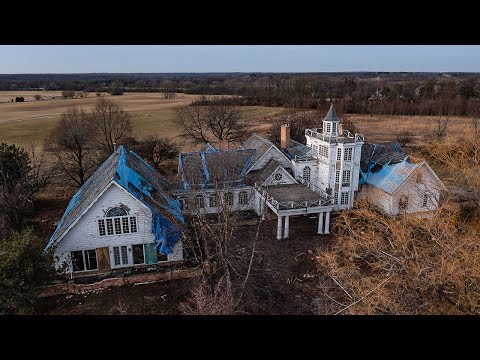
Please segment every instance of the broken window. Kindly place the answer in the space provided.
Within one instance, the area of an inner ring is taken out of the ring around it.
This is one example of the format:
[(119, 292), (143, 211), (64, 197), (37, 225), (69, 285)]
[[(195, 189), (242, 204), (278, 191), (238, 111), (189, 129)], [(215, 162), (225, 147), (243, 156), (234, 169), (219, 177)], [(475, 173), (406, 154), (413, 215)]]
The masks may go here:
[(239, 200), (239, 204), (244, 205), (246, 205), (248, 202), (248, 193), (244, 191), (241, 191), (238, 196)]
[(344, 161), (350, 161), (352, 160), (353, 148), (349, 147), (351, 148), (345, 148), (344, 151)]
[(123, 233), (129, 233), (129, 228), (128, 217), (123, 217), (122, 220), (123, 229)]
[(91, 250), (75, 251), (71, 252), (71, 256), (73, 268), (73, 271), (98, 270), (96, 251), (95, 249)]
[(131, 233), (136, 233), (137, 231), (137, 224), (136, 217), (130, 217), (130, 227)]
[(110, 209), (109, 209), (106, 214), (106, 217), (112, 217), (123, 216), (127, 215), (127, 214), (126, 210), (120, 207), (114, 207)]
[(309, 166), (305, 166), (307, 167), (304, 167), (303, 172), (303, 179), (308, 182), (310, 182), (311, 174), (311, 170)]
[(114, 218), (115, 230), (115, 234), (120, 234), (122, 233), (121, 222), (121, 218)]
[[(120, 217), (116, 217), (104, 219), (98, 219), (99, 233), (100, 236), (110, 235), (117, 234), (115, 235), (127, 234), (131, 232), (137, 232), (136, 217), (130, 216), (124, 216)], [(129, 218), (130, 220), (130, 227), (129, 224)]]
[(114, 231), (113, 230), (113, 221), (110, 217), (109, 219), (106, 219), (107, 227), (107, 234), (109, 235), (113, 235)]
[(144, 248), (143, 244), (139, 244), (135, 245), (132, 245), (133, 257), (133, 263), (136, 264), (143, 264), (145, 263), (144, 254)]
[(105, 222), (103, 219), (99, 219), (101, 220), (98, 220), (99, 232), (100, 236), (102, 236), (106, 235)]

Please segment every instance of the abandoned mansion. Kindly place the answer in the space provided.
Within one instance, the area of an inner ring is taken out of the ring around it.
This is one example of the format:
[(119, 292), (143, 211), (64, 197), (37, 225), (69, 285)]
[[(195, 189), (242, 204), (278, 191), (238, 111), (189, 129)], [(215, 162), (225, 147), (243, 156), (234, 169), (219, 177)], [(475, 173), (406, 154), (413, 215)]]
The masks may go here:
[(254, 211), (259, 217), (268, 213), (277, 217), (277, 240), (289, 238), (289, 223), (291, 217), (308, 215), (317, 217), (317, 234), (330, 234), (331, 212), (352, 208), (356, 198), (364, 198), (387, 214), (415, 213), (433, 211), (439, 207), (440, 192), (446, 188), (425, 161), (413, 163), (397, 143), (365, 144), (363, 134), (353, 134), (345, 130), (332, 104), (320, 128), (305, 129), (305, 145), (290, 138), (289, 124), (282, 125), (280, 147), (255, 133), (237, 149), (231, 149), (222, 141), (218, 149), (209, 143), (200, 151), (179, 154), (178, 183), (170, 182), (134, 153), (120, 146), (74, 195), (50, 240), (48, 247), (53, 245), (58, 267), (63, 267), (67, 272), (106, 271), (117, 268), (165, 262), (172, 263), (183, 260), (183, 250), (181, 226), (190, 216), (203, 216), (224, 211)]

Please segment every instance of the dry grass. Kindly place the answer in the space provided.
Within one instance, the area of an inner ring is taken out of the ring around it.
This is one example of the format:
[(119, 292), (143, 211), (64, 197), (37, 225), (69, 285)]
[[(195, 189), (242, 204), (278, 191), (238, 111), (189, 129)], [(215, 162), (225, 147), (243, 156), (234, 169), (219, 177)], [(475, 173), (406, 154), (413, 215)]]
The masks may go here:
[[(48, 95), (60, 95), (62, 92), (14, 92), (0, 92), (0, 142), (14, 143), (20, 146), (25, 146), (30, 144), (41, 145), (46, 134), (52, 130), (62, 114), (68, 107), (77, 106), (90, 110), (98, 98), (92, 92), (89, 97), (84, 99), (71, 99), (67, 100), (61, 99), (41, 101), (32, 101), (35, 94)], [(173, 122), (174, 111), (176, 107), (188, 104), (199, 96), (195, 95), (179, 94), (173, 99), (166, 100), (161, 93), (126, 93), (121, 96), (114, 96), (106, 95), (116, 102), (132, 115), (132, 121), (134, 129), (134, 135), (138, 137), (155, 134), (164, 137), (176, 137), (182, 132)], [(253, 126), (258, 123), (257, 118), (280, 111), (280, 108), (255, 107), (242, 107), (244, 118), (249, 120)], [(1, 103), (17, 96), (24, 96), (27, 102), (23, 103)]]
[[(433, 137), (436, 130), (438, 117), (434, 116), (403, 116), (397, 115), (393, 116), (387, 115), (365, 115), (351, 114), (345, 116), (345, 120), (351, 120), (355, 127), (356, 132), (364, 134), (367, 142), (379, 142), (396, 140), (396, 138), (407, 131), (413, 134), (415, 140), (422, 140), (426, 137)], [(471, 119), (467, 117), (452, 117), (449, 129), (449, 134), (463, 134), (469, 126)]]

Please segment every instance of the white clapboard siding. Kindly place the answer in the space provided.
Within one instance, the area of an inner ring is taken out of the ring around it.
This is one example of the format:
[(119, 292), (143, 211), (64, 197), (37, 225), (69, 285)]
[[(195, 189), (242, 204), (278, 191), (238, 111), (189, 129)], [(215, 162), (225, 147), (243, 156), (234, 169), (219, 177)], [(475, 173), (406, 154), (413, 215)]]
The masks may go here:
[[(71, 251), (94, 249), (104, 247), (112, 247), (117, 246), (150, 243), (154, 242), (154, 236), (151, 231), (152, 214), (148, 208), (133, 196), (114, 182), (112, 182), (110, 186), (97, 200), (60, 241), (56, 246), (55, 251), (55, 255), (58, 259), (57, 263), (59, 267), (65, 261), (69, 262), (68, 259)], [(130, 210), (128, 215), (137, 217), (137, 233), (133, 233), (117, 235), (111, 235), (99, 236), (98, 219), (104, 218), (106, 209), (117, 206), (121, 204), (127, 206)], [(181, 239), (175, 246), (173, 253), (169, 254), (168, 261), (182, 260), (182, 248)]]

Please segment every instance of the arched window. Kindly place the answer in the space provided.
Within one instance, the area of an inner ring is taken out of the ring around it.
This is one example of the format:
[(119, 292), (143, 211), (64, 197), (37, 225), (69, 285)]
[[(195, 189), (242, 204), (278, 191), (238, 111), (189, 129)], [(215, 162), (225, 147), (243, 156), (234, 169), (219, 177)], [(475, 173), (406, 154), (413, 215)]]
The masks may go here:
[(112, 217), (123, 216), (127, 215), (127, 211), (124, 209), (120, 207), (113, 207), (108, 210), (106, 214), (106, 217)]
[(233, 206), (233, 194), (231, 193), (226, 193), (224, 196), (224, 200), (226, 205), (229, 206)]
[(248, 202), (248, 196), (247, 192), (243, 191), (239, 193), (238, 197), (239, 201), (239, 204), (244, 205), (246, 205)]
[(204, 208), (205, 206), (205, 197), (204, 199), (203, 195), (197, 195), (196, 198), (196, 204), (198, 208)]
[(303, 172), (303, 179), (306, 181), (310, 182), (311, 174), (311, 170), (309, 166), (305, 166), (307, 167), (304, 167)]

